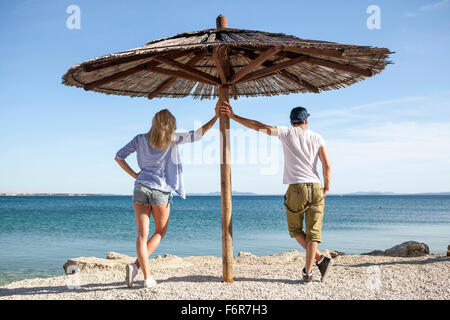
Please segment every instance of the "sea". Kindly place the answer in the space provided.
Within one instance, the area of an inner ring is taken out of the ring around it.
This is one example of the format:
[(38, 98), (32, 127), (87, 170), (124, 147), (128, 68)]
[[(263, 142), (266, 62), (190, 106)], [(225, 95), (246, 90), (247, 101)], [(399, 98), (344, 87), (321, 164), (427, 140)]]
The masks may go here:
[[(82, 256), (105, 257), (108, 250), (135, 256), (135, 245), (136, 229), (131, 196), (0, 196), (0, 286), (14, 281), (30, 278), (64, 275), (63, 265), (67, 259)], [(326, 205), (320, 250), (327, 249), (353, 254), (360, 254), (379, 249), (383, 250), (406, 241), (413, 240), (426, 243), (432, 253), (445, 253), (450, 242), (450, 195), (425, 195), (349, 196), (328, 195)], [(258, 256), (274, 254), (295, 249), (299, 251), (304, 250), (288, 234), (282, 195), (270, 196), (234, 196), (232, 202), (233, 244), (234, 256), (241, 251), (250, 252)], [(221, 213), (219, 196), (189, 196), (184, 200), (175, 196), (172, 203), (168, 233), (152, 256), (170, 254), (182, 257), (196, 255), (221, 256)], [(152, 218), (150, 230), (154, 230)]]

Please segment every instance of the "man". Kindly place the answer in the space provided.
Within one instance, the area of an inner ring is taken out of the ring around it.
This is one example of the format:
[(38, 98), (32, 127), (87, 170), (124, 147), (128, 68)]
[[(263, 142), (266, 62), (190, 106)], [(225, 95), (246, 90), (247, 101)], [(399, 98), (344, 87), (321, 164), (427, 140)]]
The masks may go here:
[[(244, 118), (234, 114), (230, 104), (222, 101), (221, 112), (237, 122), (253, 130), (260, 131), (272, 136), (278, 136), (283, 146), (285, 161), (283, 183), (290, 185), (284, 197), (288, 227), (290, 236), (296, 239), (301, 246), (306, 250), (306, 264), (302, 271), (304, 284), (312, 283), (312, 268), (315, 260), (321, 274), (321, 281), (323, 282), (332, 263), (331, 259), (320, 254), (317, 244), (321, 242), (321, 231), (325, 206), (325, 197), (329, 190), (331, 169), (324, 141), (319, 134), (307, 129), (309, 113), (302, 107), (293, 108), (290, 115), (291, 127), (277, 126), (270, 126), (257, 121)], [(322, 162), (324, 185), (323, 189), (317, 168), (318, 158)], [(305, 220), (305, 230), (303, 230), (303, 220)]]

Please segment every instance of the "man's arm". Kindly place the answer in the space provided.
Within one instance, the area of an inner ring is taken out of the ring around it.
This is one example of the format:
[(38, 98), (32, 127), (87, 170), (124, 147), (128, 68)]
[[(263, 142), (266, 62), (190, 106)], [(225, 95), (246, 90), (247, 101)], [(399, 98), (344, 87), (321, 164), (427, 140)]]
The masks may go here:
[(234, 113), (231, 107), (228, 102), (223, 101), (219, 103), (221, 103), (220, 109), (220, 113), (228, 115), (229, 118), (234, 120), (239, 123), (251, 129), (265, 133), (272, 136), (276, 136), (277, 135), (277, 131), (276, 127), (267, 125), (257, 121), (241, 117), (235, 114)]
[(331, 168), (326, 148), (325, 146), (321, 146), (319, 149), (319, 158), (322, 164), (323, 175), (324, 181), (324, 186), (323, 191), (324, 189), (324, 196), (328, 193), (330, 186), (331, 172)]

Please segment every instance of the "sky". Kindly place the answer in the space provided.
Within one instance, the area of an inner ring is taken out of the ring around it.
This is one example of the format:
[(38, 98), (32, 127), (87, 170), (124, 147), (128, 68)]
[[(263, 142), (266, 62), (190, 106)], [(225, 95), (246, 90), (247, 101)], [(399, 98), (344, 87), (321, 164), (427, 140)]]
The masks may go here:
[[(0, 147), (0, 193), (98, 193), (131, 194), (133, 181), (114, 161), (115, 153), (138, 133), (148, 132), (154, 113), (166, 107), (176, 116), (179, 131), (197, 128), (213, 116), (215, 100), (173, 99), (152, 99), (111, 96), (61, 85), (61, 77), (71, 66), (96, 57), (141, 46), (151, 40), (168, 37), (178, 33), (214, 28), (216, 17), (220, 14), (227, 16), (229, 27), (290, 34), (301, 38), (389, 48), (394, 54), (389, 58), (393, 62), (382, 73), (344, 89), (312, 94), (295, 94), (266, 98), (246, 98), (230, 101), (236, 114), (272, 125), (289, 125), (289, 112), (294, 106), (303, 105), (310, 111), (309, 129), (321, 134), (326, 142), (332, 168), (331, 193), (366, 191), (409, 193), (450, 191), (450, 82), (448, 74), (450, 63), (450, 0), (371, 1), (355, 0), (342, 2), (326, 1), (258, 1), (151, 1), (24, 0), (0, 2), (0, 13)], [(250, 132), (240, 125), (231, 122), (232, 190), (265, 194), (283, 194), (287, 186), (282, 184), (283, 166), (282, 148), (278, 139)], [(220, 177), (218, 161), (218, 122), (201, 142), (180, 147), (184, 165), (184, 177), (187, 194), (220, 191)], [(71, 4), (80, 7), (80, 29), (68, 29), (67, 21), (71, 14), (66, 11)], [(368, 29), (367, 22), (372, 13), (366, 10), (373, 4), (380, 8), (380, 29)], [(134, 154), (128, 158), (131, 166), (138, 171)]]

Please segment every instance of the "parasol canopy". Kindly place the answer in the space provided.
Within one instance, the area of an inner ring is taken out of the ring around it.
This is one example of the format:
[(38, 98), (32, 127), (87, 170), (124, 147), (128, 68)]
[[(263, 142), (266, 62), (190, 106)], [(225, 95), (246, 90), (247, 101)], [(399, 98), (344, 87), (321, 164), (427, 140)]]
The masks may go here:
[[(391, 62), (386, 59), (392, 53), (389, 49), (303, 39), (290, 35), (224, 27), (180, 34), (168, 38), (151, 41), (141, 47), (92, 59), (71, 67), (63, 77), (63, 84), (108, 94), (153, 98), (158, 97), (182, 98), (190, 95), (196, 98), (214, 98), (219, 96), (218, 87), (222, 84), (229, 84), (232, 97), (267, 96), (294, 93), (318, 92), (343, 88), (381, 72)], [(230, 75), (228, 80), (215, 65), (220, 55), (226, 56)], [(225, 19), (222, 15), (217, 19)]]
[[(392, 52), (385, 48), (380, 48), (301, 39), (291, 35), (258, 31), (228, 28), (227, 19), (221, 15), (216, 19), (216, 28), (196, 32), (182, 33), (172, 37), (152, 41), (141, 47), (89, 60), (70, 68), (61, 80), (63, 84), (101, 93), (135, 97), (160, 98), (166, 97), (179, 98), (190, 96), (201, 99), (217, 97), (223, 101), (229, 101), (230, 96), (235, 97), (268, 96), (293, 93), (319, 92), (346, 87), (379, 73), (390, 63), (387, 59)], [(226, 115), (220, 115), (221, 162), (220, 167), (221, 187), (222, 236), (223, 280), (227, 282), (233, 282), (233, 267), (230, 152), (229, 119)]]

